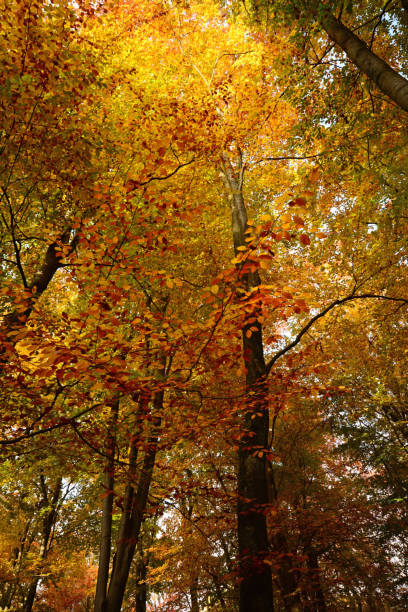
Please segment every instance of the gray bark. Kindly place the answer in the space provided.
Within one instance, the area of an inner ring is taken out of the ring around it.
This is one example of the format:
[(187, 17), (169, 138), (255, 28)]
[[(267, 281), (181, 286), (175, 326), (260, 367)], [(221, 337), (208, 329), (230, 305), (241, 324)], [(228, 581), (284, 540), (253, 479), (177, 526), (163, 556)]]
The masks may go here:
[(366, 43), (362, 40), (346, 26), (329, 13), (325, 12), (321, 22), (322, 26), (332, 41), (339, 45), (345, 52), (352, 62), (367, 76), (376, 84), (381, 91), (401, 108), (408, 112), (408, 81), (392, 68), (383, 60), (367, 47)]

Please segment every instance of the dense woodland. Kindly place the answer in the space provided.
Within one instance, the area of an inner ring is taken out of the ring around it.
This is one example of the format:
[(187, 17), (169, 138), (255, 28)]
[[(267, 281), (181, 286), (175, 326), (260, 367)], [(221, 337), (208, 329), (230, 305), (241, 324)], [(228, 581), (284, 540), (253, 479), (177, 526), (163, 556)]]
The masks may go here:
[(408, 221), (408, 0), (71, 0), (0, 0), (0, 190), (1, 279), (0, 284), (0, 610), (12, 612), (199, 612), (402, 611), (408, 609), (408, 395), (407, 391)]

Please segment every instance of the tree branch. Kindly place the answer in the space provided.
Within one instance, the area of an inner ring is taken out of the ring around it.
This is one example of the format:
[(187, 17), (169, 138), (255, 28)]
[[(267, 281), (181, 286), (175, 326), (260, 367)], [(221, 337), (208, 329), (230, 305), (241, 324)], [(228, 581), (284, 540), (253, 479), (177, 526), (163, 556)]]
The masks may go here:
[(370, 41), (369, 48), (371, 51), (373, 45), (376, 32), (376, 30), (381, 23), (382, 20), (387, 11), (390, 4), (391, 4), (392, 0), (388, 0), (385, 4), (382, 11), (381, 12), (378, 17), (378, 19), (373, 28)]
[(127, 194), (131, 193), (139, 187), (145, 186), (152, 182), (156, 180), (161, 181), (168, 179), (174, 175), (182, 168), (189, 165), (195, 161), (194, 157), (186, 163), (181, 163), (171, 172), (167, 175), (161, 176), (154, 176), (150, 177), (147, 181), (140, 182), (133, 180), (129, 180), (127, 184), (128, 185)]
[(303, 160), (316, 158), (336, 152), (336, 150), (331, 150), (327, 151), (324, 151), (316, 154), (300, 156), (284, 156), (270, 157), (262, 158), (254, 162), (254, 165), (262, 162), (271, 161), (294, 160)]
[(6, 446), (14, 444), (30, 438), (32, 438), (42, 434), (47, 433), (59, 428), (75, 424), (76, 419), (104, 404), (97, 404), (88, 408), (87, 408), (73, 416), (66, 419), (62, 422), (60, 422), (40, 430), (35, 431), (31, 431), (30, 427), (26, 433), (18, 437), (11, 439), (0, 439), (0, 446)]
[(408, 299), (367, 293), (367, 294), (356, 295), (352, 294), (341, 299), (334, 301), (324, 309), (313, 317), (308, 322), (297, 335), (295, 339), (275, 354), (267, 364), (266, 369), (267, 376), (269, 374), (276, 362), (298, 344), (304, 336), (314, 324), (316, 322), (337, 306), (341, 305), (349, 301), (360, 299), (381, 299), (390, 301), (401, 302), (404, 304), (408, 305)]
[(408, 112), (408, 81), (397, 72), (388, 64), (369, 49), (366, 43), (355, 34), (346, 26), (327, 11), (324, 11), (321, 21), (321, 25), (331, 39), (343, 49), (351, 61), (367, 76), (376, 83), (380, 90), (396, 103), (399, 107)]

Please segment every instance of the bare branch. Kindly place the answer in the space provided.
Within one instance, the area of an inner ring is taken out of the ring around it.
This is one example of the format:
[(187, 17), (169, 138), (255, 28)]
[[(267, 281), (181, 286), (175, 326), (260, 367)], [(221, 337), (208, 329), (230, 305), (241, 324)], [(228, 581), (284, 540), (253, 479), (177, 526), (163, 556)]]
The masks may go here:
[(287, 345), (282, 349), (276, 353), (268, 363), (266, 367), (267, 376), (277, 361), (287, 353), (299, 343), (303, 337), (316, 322), (337, 306), (338, 306), (350, 301), (360, 299), (380, 299), (397, 302), (401, 302), (406, 305), (408, 305), (408, 299), (367, 293), (358, 295), (352, 294), (341, 299), (334, 301), (324, 309), (313, 317), (308, 322), (297, 335), (294, 340)]
[(33, 437), (47, 433), (59, 428), (67, 426), (72, 426), (78, 418), (100, 406), (105, 405), (101, 403), (90, 407), (83, 410), (71, 417), (66, 418), (65, 420), (43, 429), (35, 431), (31, 431), (29, 427), (25, 433), (18, 437), (5, 439), (0, 439), (0, 446), (6, 446), (14, 444)]
[(194, 157), (187, 162), (179, 164), (175, 169), (167, 175), (161, 176), (154, 176), (150, 177), (147, 181), (142, 182), (134, 181), (129, 181), (129, 183), (132, 183), (132, 187), (128, 190), (127, 194), (131, 193), (140, 187), (145, 186), (152, 182), (156, 180), (161, 181), (168, 179), (174, 175), (182, 168), (191, 164), (195, 161)]
[(298, 160), (303, 160), (316, 158), (324, 156), (336, 152), (336, 150), (331, 150), (327, 151), (324, 151), (316, 154), (300, 156), (284, 156), (270, 157), (262, 158), (254, 162), (254, 165), (262, 162), (271, 161), (275, 161)]

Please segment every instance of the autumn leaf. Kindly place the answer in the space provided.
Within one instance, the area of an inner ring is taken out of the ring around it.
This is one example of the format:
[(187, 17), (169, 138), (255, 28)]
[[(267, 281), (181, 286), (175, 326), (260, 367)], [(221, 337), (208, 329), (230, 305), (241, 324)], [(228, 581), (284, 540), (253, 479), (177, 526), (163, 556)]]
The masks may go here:
[(305, 245), (309, 245), (311, 242), (309, 236), (306, 234), (301, 234), (299, 239), (300, 239), (301, 244)]

